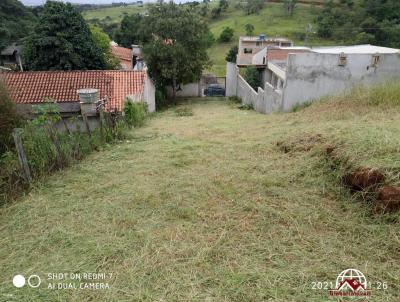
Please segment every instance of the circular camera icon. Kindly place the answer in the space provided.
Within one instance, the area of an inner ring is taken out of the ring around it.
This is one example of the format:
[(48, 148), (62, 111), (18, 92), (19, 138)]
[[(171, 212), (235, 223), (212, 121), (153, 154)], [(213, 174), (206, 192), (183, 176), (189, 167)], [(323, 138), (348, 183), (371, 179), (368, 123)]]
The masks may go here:
[(40, 286), (41, 282), (41, 278), (39, 276), (34, 274), (35, 275), (31, 275), (28, 279), (28, 285), (33, 288), (36, 288)]
[[(36, 288), (40, 286), (41, 282), (41, 278), (38, 275), (34, 274), (30, 276), (29, 277), (27, 280), (28, 285), (32, 288)], [(24, 276), (19, 274), (13, 277), (13, 285), (18, 288), (23, 288), (21, 287), (25, 286), (26, 280)]]
[(13, 278), (13, 285), (18, 288), (22, 288), (25, 284), (26, 281), (24, 276), (22, 275), (15, 275)]

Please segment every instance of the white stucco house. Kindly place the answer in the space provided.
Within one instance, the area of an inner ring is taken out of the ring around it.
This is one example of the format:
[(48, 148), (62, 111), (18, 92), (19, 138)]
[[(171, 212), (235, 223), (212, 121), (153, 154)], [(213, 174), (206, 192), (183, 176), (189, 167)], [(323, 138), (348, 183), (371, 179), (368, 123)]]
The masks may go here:
[(400, 79), (400, 53), (398, 49), (389, 48), (371, 45), (357, 45), (353, 46), (346, 46), (311, 48), (301, 47), (267, 47), (253, 57), (250, 65), (254, 65), (262, 71), (263, 86), (254, 91), (240, 75), (238, 66), (229, 62), (227, 66), (227, 96), (237, 95), (247, 104), (252, 104), (257, 111), (267, 113), (275, 111), (289, 111), (296, 105), (319, 99), (326, 96), (338, 94), (348, 90), (357, 85), (374, 85), (393, 79)]

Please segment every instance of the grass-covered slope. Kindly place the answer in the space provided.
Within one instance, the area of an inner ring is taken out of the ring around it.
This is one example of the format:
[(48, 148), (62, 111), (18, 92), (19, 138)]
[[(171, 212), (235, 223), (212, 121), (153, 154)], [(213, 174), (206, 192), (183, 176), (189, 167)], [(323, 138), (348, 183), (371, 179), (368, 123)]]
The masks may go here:
[[(263, 33), (269, 36), (281, 36), (293, 39), (297, 45), (304, 45), (306, 29), (309, 23), (313, 25), (312, 32), (316, 32), (315, 19), (321, 7), (307, 4), (298, 4), (296, 7), (292, 16), (288, 16), (284, 10), (282, 3), (267, 3), (263, 9), (257, 14), (247, 15), (243, 8), (236, 7), (233, 1), (227, 10), (222, 13), (220, 17), (216, 19), (212, 19), (208, 15), (210, 29), (217, 40), (224, 27), (230, 27), (234, 29), (234, 37), (231, 43), (222, 43), (216, 42), (209, 50), (209, 56), (214, 65), (208, 70), (220, 76), (224, 76), (226, 71), (226, 66), (225, 57), (231, 46), (237, 45), (239, 36), (245, 35), (245, 24), (249, 23), (253, 25), (255, 29), (253, 34), (257, 35)], [(129, 14), (139, 12), (143, 12), (147, 9), (146, 5), (142, 6), (134, 5), (130, 5), (125, 7), (117, 7), (100, 9), (87, 11), (83, 13), (85, 19), (92, 20), (97, 19), (105, 23), (120, 22), (125, 14)], [(307, 45), (326, 45), (333, 44), (333, 41), (322, 40), (317, 38), (315, 34), (310, 32)], [(217, 5), (216, 3), (210, 3), (210, 10)]]
[(120, 23), (125, 14), (130, 14), (139, 13), (143, 12), (147, 10), (146, 5), (129, 5), (125, 6), (119, 6), (102, 8), (84, 11), (82, 14), (86, 20), (90, 20), (97, 19), (102, 20), (108, 22), (115, 22)]
[[(189, 102), (186, 106), (192, 109), (193, 116), (182, 116), (172, 109), (157, 114), (146, 127), (132, 131), (133, 137), (120, 145), (90, 156), (79, 164), (54, 176), (45, 184), (34, 189), (28, 196), (0, 211), (0, 279), (2, 295), (13, 301), (319, 301), (328, 301), (327, 290), (312, 290), (312, 281), (335, 281), (338, 273), (347, 268), (358, 268), (372, 283), (374, 301), (398, 301), (400, 297), (399, 277), (400, 271), (399, 251), (400, 213), (389, 216), (372, 216), (369, 207), (349, 194), (341, 185), (336, 172), (332, 170), (324, 155), (325, 144), (334, 144), (350, 157), (355, 165), (381, 168), (393, 174), (392, 182), (398, 181), (400, 141), (400, 124), (399, 89), (397, 85), (388, 96), (394, 101), (382, 101), (384, 95), (365, 92), (316, 104), (294, 113), (263, 115), (253, 111), (241, 110), (221, 100), (202, 99)], [(48, 290), (46, 276), (48, 272), (93, 272), (112, 273), (111, 290)], [(16, 273), (41, 275), (43, 282), (39, 289), (13, 288), (11, 280)], [(284, 153), (277, 142), (294, 143), (296, 148)], [(376, 289), (376, 281), (386, 281), (390, 287), (385, 291)], [(300, 142), (311, 145), (303, 148)]]
[(268, 36), (279, 37), (287, 37), (294, 40), (296, 45), (305, 45), (305, 39), (306, 29), (309, 23), (314, 27), (309, 35), (307, 46), (334, 44), (334, 42), (317, 38), (315, 33), (316, 29), (315, 20), (320, 8), (315, 6), (300, 4), (297, 5), (292, 16), (287, 15), (284, 10), (282, 3), (268, 3), (258, 14), (248, 15), (242, 10), (231, 7), (227, 12), (223, 14), (221, 18), (210, 22), (210, 28), (217, 39), (225, 27), (229, 27), (234, 29), (235, 35), (231, 43), (217, 43), (209, 49), (209, 55), (213, 62), (211, 71), (220, 76), (225, 75), (226, 69), (225, 57), (230, 47), (234, 45), (238, 45), (238, 38), (246, 33), (244, 25), (248, 23), (252, 24), (255, 28), (254, 33), (256, 35), (263, 33)]

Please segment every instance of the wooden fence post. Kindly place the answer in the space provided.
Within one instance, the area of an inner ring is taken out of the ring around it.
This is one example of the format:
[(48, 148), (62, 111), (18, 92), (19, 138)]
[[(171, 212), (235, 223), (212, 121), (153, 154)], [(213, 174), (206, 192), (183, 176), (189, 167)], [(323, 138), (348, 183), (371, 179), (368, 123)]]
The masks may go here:
[(82, 114), (82, 115), (86, 128), (88, 134), (90, 139), (91, 139), (91, 132), (87, 116), (85, 115), (87, 114)]
[(105, 140), (104, 129), (104, 112), (102, 106), (100, 106), (99, 109), (100, 126), (100, 130), (102, 142), (103, 141)]
[(14, 128), (12, 133), (18, 155), (21, 170), (25, 179), (28, 184), (31, 184), (32, 180), (32, 179), (27, 159), (24, 150), (21, 137), (18, 128)]

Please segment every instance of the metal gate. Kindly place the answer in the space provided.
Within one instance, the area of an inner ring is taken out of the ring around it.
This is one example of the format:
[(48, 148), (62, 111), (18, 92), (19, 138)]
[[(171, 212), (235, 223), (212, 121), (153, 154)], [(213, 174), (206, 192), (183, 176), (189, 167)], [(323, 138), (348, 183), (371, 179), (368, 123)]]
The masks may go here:
[(218, 77), (213, 74), (206, 74), (204, 75), (203, 75), (200, 82), (201, 86), (202, 95), (204, 96), (223, 97), (226, 95), (226, 77)]

